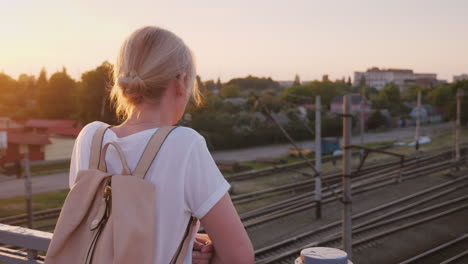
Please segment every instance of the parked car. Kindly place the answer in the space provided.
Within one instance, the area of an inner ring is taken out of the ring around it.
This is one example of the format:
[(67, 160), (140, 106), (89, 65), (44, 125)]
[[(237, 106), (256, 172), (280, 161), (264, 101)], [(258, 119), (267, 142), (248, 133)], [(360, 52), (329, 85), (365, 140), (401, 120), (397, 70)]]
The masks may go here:
[(306, 156), (313, 152), (312, 151), (303, 147), (299, 146), (298, 145), (298, 149), (297, 149), (293, 146), (291, 146), (288, 152), (291, 157), (298, 157), (300, 156), (299, 152), (300, 153), (304, 156)]

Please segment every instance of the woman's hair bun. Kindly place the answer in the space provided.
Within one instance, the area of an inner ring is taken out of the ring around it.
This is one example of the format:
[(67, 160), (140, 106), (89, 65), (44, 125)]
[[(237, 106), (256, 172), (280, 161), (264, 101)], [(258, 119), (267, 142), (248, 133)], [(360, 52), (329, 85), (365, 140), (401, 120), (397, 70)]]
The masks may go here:
[(114, 80), (114, 84), (110, 94), (111, 99), (115, 106), (117, 117), (124, 119), (131, 115), (137, 105), (147, 100), (148, 102), (157, 103), (162, 99), (165, 92), (171, 82), (180, 74), (186, 74), (186, 80), (187, 90), (198, 104), (200, 101), (200, 93), (196, 85), (194, 85), (196, 74), (194, 58), (192, 52), (180, 37), (165, 29), (153, 26), (147, 26), (136, 30), (126, 39), (122, 45), (115, 64), (113, 74)]
[(118, 77), (117, 81), (117, 85), (121, 88), (127, 99), (136, 104), (140, 103), (144, 96), (146, 92), (147, 87), (145, 82), (135, 71), (131, 71), (131, 72), (124, 74)]

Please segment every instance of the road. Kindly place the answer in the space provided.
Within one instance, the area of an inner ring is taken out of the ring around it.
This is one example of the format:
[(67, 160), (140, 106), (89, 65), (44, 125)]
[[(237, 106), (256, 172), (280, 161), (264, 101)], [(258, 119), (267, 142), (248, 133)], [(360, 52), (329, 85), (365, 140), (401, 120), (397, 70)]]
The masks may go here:
[[(232, 160), (243, 161), (254, 160), (258, 157), (277, 157), (286, 154), (290, 144), (279, 144), (277, 145), (272, 145), (243, 149), (220, 151), (216, 151), (212, 153), (215, 160)], [(33, 194), (62, 190), (68, 188), (68, 172), (64, 173), (57, 173), (45, 176), (38, 176), (32, 177), (32, 186)], [(379, 133), (370, 133), (365, 135), (364, 140), (365, 143), (377, 142), (393, 140), (399, 140), (410, 139), (414, 137), (414, 126), (407, 128), (401, 128)], [(0, 199), (24, 195), (24, 180), (20, 179), (13, 179), (9, 177), (0, 176)], [(421, 135), (437, 135), (447, 131), (454, 126), (450, 123), (430, 125), (422, 127)], [(300, 145), (310, 149), (314, 149), (314, 141), (297, 142)], [(360, 141), (360, 136), (354, 136), (352, 142), (358, 144)]]
[[(68, 187), (68, 172), (64, 172), (60, 173), (57, 173), (44, 176), (35, 176), (31, 178), (32, 182), (32, 186), (33, 194), (49, 192), (67, 189)], [(0, 183), (0, 199), (14, 197), (23, 195), (25, 192), (25, 183), (24, 179), (8, 178), (2, 177), (2, 181)]]
[[(216, 151), (212, 153), (215, 160), (231, 160), (244, 161), (255, 160), (256, 158), (277, 157), (287, 154), (290, 144), (279, 144), (277, 145), (272, 145), (234, 150)], [(404, 140), (413, 139), (415, 134), (415, 127), (408, 127), (406, 128), (400, 128), (378, 133), (367, 133), (364, 137), (364, 143), (369, 143), (386, 141), (397, 140)], [(426, 126), (422, 126), (421, 131), (421, 137), (426, 135), (431, 136), (438, 135), (453, 128), (453, 123), (442, 123)], [(304, 141), (296, 143), (299, 145), (312, 150), (314, 149), (314, 141)], [(352, 143), (356, 144), (360, 144), (360, 136), (352, 136)]]

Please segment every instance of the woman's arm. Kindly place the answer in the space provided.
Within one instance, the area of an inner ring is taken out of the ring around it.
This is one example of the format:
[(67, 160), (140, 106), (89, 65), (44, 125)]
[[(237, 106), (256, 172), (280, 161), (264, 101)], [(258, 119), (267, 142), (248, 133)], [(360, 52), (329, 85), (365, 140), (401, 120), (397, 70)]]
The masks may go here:
[(210, 264), (254, 264), (254, 253), (252, 244), (238, 215), (235, 209), (228, 193), (227, 192), (201, 220), (201, 224), (213, 242), (215, 250), (215, 254)]

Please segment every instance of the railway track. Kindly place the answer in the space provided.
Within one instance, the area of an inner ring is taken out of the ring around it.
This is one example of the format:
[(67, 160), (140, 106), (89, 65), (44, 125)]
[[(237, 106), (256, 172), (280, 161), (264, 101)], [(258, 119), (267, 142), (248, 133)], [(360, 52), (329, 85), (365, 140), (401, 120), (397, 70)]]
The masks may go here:
[(430, 264), (434, 263), (447, 264), (464, 264), (468, 263), (468, 233), (461, 236), (446, 242), (431, 249), (421, 253), (415, 256), (400, 263), (401, 264)]
[[(270, 221), (274, 221), (281, 217), (295, 213), (299, 213), (305, 210), (313, 208), (316, 206), (314, 199), (314, 192), (308, 192), (285, 200), (270, 204), (266, 206), (241, 214), (240, 216), (246, 228), (252, 228)], [(357, 194), (396, 184), (397, 182), (394, 177), (389, 177), (389, 174), (374, 174), (372, 177), (362, 178), (358, 181), (354, 180), (352, 186), (353, 194)], [(421, 176), (446, 170), (456, 165), (457, 164), (450, 161), (442, 161), (430, 165), (402, 172), (402, 179), (405, 180)], [(326, 204), (335, 201), (339, 198), (337, 195), (341, 194), (341, 189), (336, 189), (333, 191), (325, 188), (322, 194), (323, 194), (322, 204)], [(334, 187), (341, 187), (338, 185)]]
[[(405, 161), (402, 168), (399, 161), (388, 161), (364, 167), (353, 178), (353, 193), (360, 193), (377, 188), (393, 184), (400, 179), (406, 179), (419, 176), (422, 173), (435, 172), (446, 169), (455, 165), (451, 162), (446, 160), (451, 158), (451, 150), (447, 148), (423, 154), (415, 155), (410, 155)], [(241, 218), (246, 228), (251, 228), (255, 226), (278, 218), (285, 215), (314, 207), (313, 198), (315, 193), (304, 190), (314, 190), (314, 179), (299, 182), (249, 193), (231, 196), (234, 204), (241, 204), (268, 198), (276, 195), (292, 193), (294, 197), (270, 204), (247, 212), (240, 215)], [(330, 184), (333, 190), (324, 188), (323, 195), (323, 204), (332, 202), (336, 200), (336, 194), (340, 194), (341, 173), (333, 173), (322, 176)], [(37, 221), (58, 218), (61, 208), (56, 208), (33, 212), (33, 221)], [(27, 214), (1, 218), (0, 223), (12, 225), (25, 225), (27, 222)], [(295, 171), (295, 173), (305, 173)]]
[[(404, 163), (400, 165), (400, 161), (386, 161), (373, 165), (364, 167), (360, 170), (359, 174), (354, 177), (355, 179), (367, 177), (371, 177), (373, 174), (392, 173), (397, 174), (398, 170), (402, 169), (407, 171), (413, 169), (426, 165), (431, 164), (435, 161), (446, 160), (451, 158), (452, 150), (437, 150), (437, 151), (416, 155), (411, 155), (406, 158)], [(231, 198), (235, 204), (243, 204), (262, 199), (266, 199), (273, 196), (291, 193), (295, 194), (308, 189), (313, 191), (315, 181), (313, 178), (298, 182), (247, 193), (234, 195)], [(322, 176), (328, 184), (341, 184), (341, 172), (327, 174)], [(285, 170), (311, 177), (313, 176), (312, 174), (296, 169), (289, 168)]]
[[(353, 248), (358, 249), (374, 241), (393, 233), (398, 232), (429, 221), (452, 214), (459, 211), (468, 209), (468, 176), (464, 176), (457, 179), (429, 188), (423, 190), (416, 193), (362, 212), (353, 215)], [(326, 246), (339, 247), (341, 239), (341, 221), (336, 221), (320, 227), (302, 234), (259, 249), (255, 251), (257, 264), (276, 263), (292, 263), (299, 253), (301, 249), (313, 246)]]
[[(58, 218), (59, 214), (60, 214), (61, 208), (52, 208), (54, 209), (50, 209), (33, 212), (33, 221), (38, 221), (51, 219)], [(13, 225), (23, 225), (27, 224), (27, 216), (26, 214), (23, 214), (19, 215), (2, 218), (0, 219), (0, 223), (4, 224)]]

